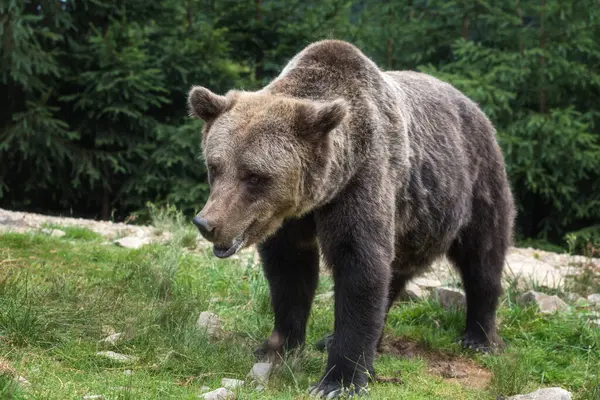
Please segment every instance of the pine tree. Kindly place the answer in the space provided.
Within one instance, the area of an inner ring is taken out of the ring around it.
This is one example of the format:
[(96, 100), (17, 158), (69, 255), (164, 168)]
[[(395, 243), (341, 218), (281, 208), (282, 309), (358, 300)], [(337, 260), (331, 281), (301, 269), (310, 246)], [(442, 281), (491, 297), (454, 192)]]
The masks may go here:
[(453, 48), (454, 60), (438, 67), (431, 65), (422, 69), (453, 83), (480, 104), (496, 124), (507, 161), (508, 170), (519, 205), (519, 226), (521, 234), (527, 237), (539, 236), (560, 242), (566, 231), (593, 224), (600, 219), (600, 134), (598, 130), (598, 118), (600, 83), (600, 47), (598, 43), (600, 12), (594, 1), (547, 3), (543, 0), (538, 2), (526, 1), (486, 8), (482, 14), (471, 14), (471, 28), (477, 31), (455, 41)]
[[(62, 187), (65, 182), (63, 172), (69, 158), (70, 149), (69, 142), (73, 135), (68, 128), (68, 124), (57, 115), (60, 108), (56, 95), (64, 72), (60, 64), (61, 53), (60, 44), (64, 42), (63, 33), (73, 28), (70, 16), (52, 0), (34, 3), (11, 0), (2, 2), (0, 6), (0, 91), (6, 98), (0, 114), (0, 197), (3, 203), (23, 206), (33, 202), (32, 193), (39, 193), (52, 186)], [(53, 199), (61, 198), (60, 190), (52, 194)]]

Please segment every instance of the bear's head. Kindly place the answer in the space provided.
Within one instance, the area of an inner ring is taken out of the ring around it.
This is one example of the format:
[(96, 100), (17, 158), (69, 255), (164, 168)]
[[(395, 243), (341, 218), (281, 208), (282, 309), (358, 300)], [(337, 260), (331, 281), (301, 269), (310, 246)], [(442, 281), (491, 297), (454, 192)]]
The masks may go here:
[(204, 237), (213, 243), (215, 255), (222, 258), (231, 256), (243, 247), (259, 243), (277, 230), (286, 218), (298, 217), (308, 212), (316, 206), (325, 189), (323, 183), (331, 164), (333, 142), (331, 132), (341, 124), (348, 112), (347, 102), (340, 99), (323, 102), (298, 99), (268, 93), (231, 91), (224, 96), (218, 95), (203, 87), (193, 87), (188, 98), (191, 115), (205, 121), (202, 142), (202, 148), (207, 167), (211, 192), (208, 201), (193, 221)]

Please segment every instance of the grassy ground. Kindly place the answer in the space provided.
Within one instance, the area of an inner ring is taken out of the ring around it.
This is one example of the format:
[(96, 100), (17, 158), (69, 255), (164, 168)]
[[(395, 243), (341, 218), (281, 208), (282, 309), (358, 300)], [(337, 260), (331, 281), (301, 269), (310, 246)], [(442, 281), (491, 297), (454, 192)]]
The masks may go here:
[[(167, 245), (151, 245), (138, 250), (126, 250), (104, 242), (98, 235), (82, 229), (64, 228), (66, 236), (57, 239), (40, 233), (0, 235), (0, 399), (79, 399), (86, 395), (101, 394), (108, 399), (196, 399), (202, 386), (218, 388), (223, 377), (243, 379), (254, 362), (253, 349), (269, 334), (272, 325), (267, 286), (259, 268), (236, 261), (221, 261), (207, 254), (186, 251), (185, 247), (193, 244), (194, 233), (166, 224), (164, 219), (162, 229), (174, 229), (173, 241)], [(511, 395), (544, 386), (561, 386), (572, 391), (576, 399), (600, 399), (600, 329), (591, 327), (577, 311), (555, 316), (540, 316), (534, 310), (519, 308), (514, 301), (515, 294), (509, 289), (500, 309), (501, 333), (510, 348), (500, 356), (474, 354), (462, 350), (453, 342), (463, 328), (463, 312), (442, 310), (437, 303), (429, 301), (400, 303), (393, 309), (386, 329), (388, 351), (378, 357), (375, 368), (384, 382), (371, 384), (371, 399), (494, 399), (499, 395)], [(304, 399), (307, 385), (319, 378), (325, 363), (325, 356), (309, 346), (302, 354), (289, 357), (274, 373), (267, 388), (260, 394), (247, 387), (236, 391), (240, 399)], [(309, 324), (308, 342), (313, 343), (332, 328), (332, 299), (323, 298), (316, 301)], [(202, 310), (210, 310), (223, 317), (225, 334), (221, 339), (210, 339), (195, 329), (196, 318)], [(133, 364), (124, 365), (96, 356), (99, 350), (110, 350), (139, 357)], [(126, 338), (114, 346), (99, 345), (99, 340), (113, 332), (124, 332)], [(467, 371), (468, 377), (456, 379), (447, 371), (455, 367)], [(331, 281), (323, 276), (318, 293), (331, 291)], [(15, 372), (30, 381), (29, 385), (17, 385), (11, 377)]]

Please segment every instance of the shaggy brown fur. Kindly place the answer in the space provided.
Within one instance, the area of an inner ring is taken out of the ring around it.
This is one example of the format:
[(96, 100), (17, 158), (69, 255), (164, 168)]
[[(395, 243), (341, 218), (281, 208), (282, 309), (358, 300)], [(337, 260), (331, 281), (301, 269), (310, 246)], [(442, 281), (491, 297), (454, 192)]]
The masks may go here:
[(190, 91), (189, 101), (192, 114), (206, 121), (203, 143), (212, 189), (207, 204), (194, 220), (204, 236), (215, 243), (215, 255), (226, 258), (247, 245), (258, 244), (269, 286), (276, 320), (273, 334), (261, 350), (267, 353), (304, 344), (307, 320), (318, 279), (319, 246), (335, 281), (335, 330), (328, 346), (328, 362), (324, 378), (313, 387), (315, 393), (336, 395), (342, 387), (363, 388), (373, 370), (373, 360), (388, 309), (407, 281), (441, 255), (447, 255), (461, 273), (467, 297), (467, 322), (463, 342), (470, 347), (489, 348), (503, 343), (496, 333), (495, 316), (505, 254), (510, 242), (514, 212), (502, 154), (496, 142), (494, 127), (475, 104), (449, 84), (417, 72), (383, 72), (355, 46), (338, 40), (313, 43), (291, 60), (279, 77), (258, 92), (233, 91), (222, 97), (198, 86)]

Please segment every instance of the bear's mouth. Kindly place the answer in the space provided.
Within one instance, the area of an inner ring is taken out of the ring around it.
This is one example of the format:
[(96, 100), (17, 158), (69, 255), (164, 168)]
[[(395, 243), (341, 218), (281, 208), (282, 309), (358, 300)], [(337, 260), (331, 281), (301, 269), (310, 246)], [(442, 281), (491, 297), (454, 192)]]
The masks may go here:
[(213, 252), (216, 257), (221, 258), (227, 258), (235, 254), (245, 245), (246, 241), (243, 234), (234, 239), (231, 246), (227, 248), (215, 245), (213, 247)]

